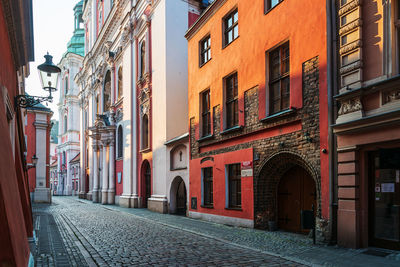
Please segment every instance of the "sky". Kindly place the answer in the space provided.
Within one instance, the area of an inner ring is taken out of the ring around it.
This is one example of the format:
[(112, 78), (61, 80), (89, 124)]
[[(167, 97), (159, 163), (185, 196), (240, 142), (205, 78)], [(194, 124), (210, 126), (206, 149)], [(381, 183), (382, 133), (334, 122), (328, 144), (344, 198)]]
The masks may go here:
[[(59, 63), (63, 54), (67, 49), (67, 44), (73, 34), (74, 26), (74, 17), (73, 8), (80, 0), (33, 0), (33, 16), (34, 38), (35, 61), (30, 63), (30, 75), (26, 80), (26, 92), (31, 95), (40, 96), (47, 96), (49, 93), (41, 88), (37, 66), (41, 64), (45, 61), (43, 56), (48, 52), (53, 56), (53, 61), (56, 65)], [(51, 108), (54, 113), (52, 119), (58, 119), (58, 113), (57, 104), (59, 100), (59, 89), (53, 97), (53, 103), (49, 103), (48, 107)]]

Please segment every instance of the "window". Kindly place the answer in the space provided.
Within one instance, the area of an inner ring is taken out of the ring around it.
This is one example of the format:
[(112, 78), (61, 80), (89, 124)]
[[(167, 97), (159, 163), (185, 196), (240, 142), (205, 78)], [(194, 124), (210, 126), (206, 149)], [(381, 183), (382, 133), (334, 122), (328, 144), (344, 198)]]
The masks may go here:
[(238, 125), (238, 84), (237, 73), (233, 73), (235, 74), (228, 76), (225, 80), (225, 89), (226, 103), (225, 101), (226, 109), (226, 129), (228, 129)]
[(238, 36), (238, 10), (236, 9), (225, 17), (224, 20), (224, 46), (226, 46), (235, 40)]
[(149, 134), (148, 117), (146, 113), (142, 118), (142, 150), (145, 149), (149, 148)]
[(290, 79), (289, 72), (290, 68), (289, 57), (290, 59), (289, 50), (289, 43), (286, 43), (273, 50), (269, 54), (269, 113), (273, 114), (289, 108), (290, 102)]
[(208, 36), (206, 37), (200, 41), (200, 66), (208, 62), (211, 58), (211, 41), (210, 36)]
[(69, 86), (68, 81), (68, 76), (66, 76), (65, 79), (65, 95), (69, 94), (68, 93)]
[(103, 21), (103, 1), (101, 0), (99, 1), (98, 2), (98, 12), (97, 10), (98, 14), (97, 13), (98, 20), (98, 30), (97, 32), (99, 33), (101, 29)]
[(67, 117), (65, 114), (64, 119), (64, 133), (68, 132), (67, 131)]
[(118, 71), (118, 100), (122, 97), (123, 93), (123, 78), (122, 67), (120, 67)]
[(110, 110), (111, 106), (111, 72), (109, 71), (107, 71), (105, 78), (103, 92), (103, 112), (106, 112)]
[(240, 164), (230, 164), (232, 165), (228, 165), (228, 183), (229, 189), (228, 187), (229, 193), (229, 207), (232, 208), (240, 208), (241, 206), (241, 175)]
[(96, 114), (99, 114), (99, 99), (97, 95), (96, 98)]
[(117, 137), (117, 142), (118, 146), (117, 151), (118, 149), (117, 154), (117, 158), (122, 158), (123, 154), (123, 134), (122, 127), (121, 124), (118, 128)]
[(271, 9), (277, 5), (284, 0), (265, 0), (265, 12), (269, 11)]
[(146, 63), (146, 52), (145, 41), (143, 41), (141, 42), (140, 51), (140, 77), (143, 78), (145, 73)]
[(210, 90), (207, 90), (201, 94), (201, 125), (202, 123), (201, 133), (203, 137), (211, 134), (211, 128), (210, 109)]
[(206, 206), (213, 206), (213, 169), (212, 167), (202, 168), (203, 176), (203, 205)]

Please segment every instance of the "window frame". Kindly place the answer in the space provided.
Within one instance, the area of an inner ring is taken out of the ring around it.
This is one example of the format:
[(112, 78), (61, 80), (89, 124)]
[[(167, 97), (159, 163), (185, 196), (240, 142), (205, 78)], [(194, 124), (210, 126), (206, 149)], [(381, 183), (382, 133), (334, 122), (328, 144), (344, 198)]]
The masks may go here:
[[(201, 67), (211, 60), (212, 56), (211, 55), (211, 36), (212, 35), (208, 34), (206, 36), (202, 38), (199, 42), (199, 67)], [(205, 49), (203, 45), (203, 44), (207, 42), (208, 44), (208, 45)], [(204, 56), (204, 62), (203, 60), (203, 55), (207, 55), (207, 58), (206, 60)]]
[(277, 2), (276, 4), (272, 6), (272, 0), (264, 0), (264, 14), (267, 14), (268, 13), (281, 3), (285, 0), (278, 0), (278, 4)]
[[(238, 87), (238, 75), (237, 71), (236, 71), (232, 73), (223, 78), (224, 88), (224, 111), (225, 109), (224, 116), (225, 114), (224, 123), (224, 130), (226, 130), (239, 126), (239, 111), (238, 94), (239, 96)], [(228, 80), (232, 78), (232, 77), (236, 77), (236, 79), (233, 79), (233, 88), (232, 86), (233, 91), (232, 95), (233, 97), (232, 99), (228, 99)], [(229, 106), (230, 106), (233, 105), (233, 118), (230, 118), (229, 111)], [(233, 122), (230, 121), (233, 120)]]
[[(212, 134), (211, 127), (211, 100), (210, 89), (208, 88), (200, 93), (200, 105), (201, 111), (200, 109), (201, 119), (201, 137), (205, 137), (210, 135)], [(205, 102), (204, 95), (208, 95), (208, 106), (206, 110), (205, 108)], [(207, 131), (205, 131), (205, 128), (207, 128)]]
[[(206, 167), (201, 169), (202, 175), (202, 190), (203, 188), (202, 197), (202, 206), (207, 207), (213, 207), (214, 205), (213, 193), (214, 189), (213, 184), (213, 167)], [(207, 171), (209, 175), (207, 175)]]
[[(141, 150), (146, 150), (150, 148), (149, 127), (149, 118), (148, 114), (144, 114), (141, 118)], [(144, 119), (146, 116), (146, 125), (144, 125)], [(144, 145), (146, 144), (146, 146)], [(147, 127), (144, 127), (145, 126)], [(146, 140), (146, 143), (145, 142)]]
[[(234, 209), (241, 209), (242, 207), (242, 199), (241, 178), (242, 180), (241, 173), (241, 164), (239, 163), (232, 163), (234, 164), (230, 164), (226, 165), (227, 185), (227, 198), (228, 196), (227, 204), (227, 208)], [(238, 173), (234, 174), (234, 167), (238, 168), (237, 169), (236, 172)], [(236, 182), (234, 186), (233, 184), (233, 182)], [(233, 186), (236, 190), (231, 190), (233, 189)]]
[[(118, 88), (117, 97), (117, 101), (121, 99), (123, 96), (123, 68), (121, 65), (118, 69), (117, 76), (118, 85), (117, 90)], [(121, 74), (121, 78), (120, 76)]]
[(140, 52), (139, 55), (140, 70), (139, 77), (140, 79), (144, 78), (144, 77), (146, 73), (146, 51), (147, 53), (146, 44), (146, 40), (142, 39), (144, 40), (141, 40), (139, 48), (140, 49), (139, 52)]
[[(290, 74), (290, 42), (287, 40), (277, 45), (266, 52), (266, 75), (267, 79), (266, 84), (268, 85), (267, 100), (267, 116), (269, 116), (283, 112), (290, 109), (290, 97), (291, 93)], [(273, 60), (271, 55), (276, 52), (278, 50), (279, 60), (279, 73), (277, 77), (272, 78), (273, 65), (272, 60)], [(274, 99), (279, 99), (275, 97), (274, 92), (273, 85), (278, 84), (279, 82), (279, 88), (280, 98), (279, 96), (280, 105), (279, 109), (275, 110), (274, 105)], [(285, 97), (285, 95), (282, 89), (284, 88), (283, 83), (288, 80), (288, 84), (289, 90)], [(283, 59), (282, 56), (283, 51), (287, 46), (287, 54), (288, 56)], [(287, 66), (287, 71), (283, 72), (284, 66)], [(287, 106), (284, 105), (285, 101), (287, 101)]]
[(117, 131), (117, 159), (119, 159), (123, 158), (123, 130), (122, 125), (119, 125)]
[[(228, 13), (228, 14), (223, 17), (222, 22), (223, 28), (222, 35), (223, 45), (222, 49), (226, 47), (235, 41), (239, 36), (239, 30), (238, 23), (239, 19), (238, 14), (238, 9), (236, 6), (235, 8)], [(232, 39), (229, 43), (227, 36), (232, 33)], [(230, 26), (226, 26), (228, 25), (228, 21), (231, 17), (232, 19), (232, 25)], [(236, 26), (237, 28), (237, 36), (235, 37), (234, 31)], [(235, 13), (237, 13), (237, 18), (236, 22), (234, 19), (235, 17)]]

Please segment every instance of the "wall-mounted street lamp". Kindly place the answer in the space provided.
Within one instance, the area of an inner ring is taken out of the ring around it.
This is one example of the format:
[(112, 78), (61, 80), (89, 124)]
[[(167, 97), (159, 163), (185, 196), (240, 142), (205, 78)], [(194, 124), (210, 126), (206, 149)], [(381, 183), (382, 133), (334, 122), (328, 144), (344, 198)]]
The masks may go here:
[(57, 91), (57, 85), (59, 76), (61, 69), (55, 65), (52, 61), (52, 57), (48, 52), (45, 56), (45, 62), (37, 67), (39, 72), (40, 79), (43, 90), (48, 91), (50, 96), (46, 97), (25, 95), (17, 95), (15, 98), (15, 104), (16, 108), (19, 107), (23, 108), (32, 107), (42, 102), (52, 102), (53, 98), (51, 93)]
[(35, 168), (37, 164), (38, 160), (37, 156), (36, 155), (35, 153), (32, 157), (32, 164), (27, 166), (27, 169)]

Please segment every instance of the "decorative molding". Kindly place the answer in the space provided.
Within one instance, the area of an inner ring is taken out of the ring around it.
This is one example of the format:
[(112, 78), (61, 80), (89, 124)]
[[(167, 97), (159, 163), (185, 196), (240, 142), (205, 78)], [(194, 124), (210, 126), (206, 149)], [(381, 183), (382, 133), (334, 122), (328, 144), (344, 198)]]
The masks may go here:
[(358, 27), (362, 26), (362, 21), (360, 18), (356, 20), (343, 26), (339, 31), (339, 35), (343, 35), (353, 30)]
[(345, 67), (340, 68), (340, 74), (344, 74), (358, 69), (362, 67), (362, 63), (359, 59), (359, 61), (357, 61), (348, 65), (344, 66)]
[(346, 13), (351, 10), (360, 6), (361, 6), (362, 2), (361, 0), (354, 0), (350, 2), (341, 7), (338, 12), (339, 16), (340, 16)]
[(358, 111), (360, 111), (364, 108), (362, 106), (361, 99), (359, 98), (355, 98), (353, 99), (344, 100), (341, 102), (341, 106), (338, 113), (339, 116), (350, 113)]
[(400, 100), (400, 89), (395, 89), (390, 91), (382, 92), (382, 103), (385, 104)]
[(358, 40), (357, 40), (344, 46), (341, 49), (340, 47), (339, 53), (342, 55), (352, 50), (354, 50), (361, 47), (362, 45), (362, 40), (360, 39)]

